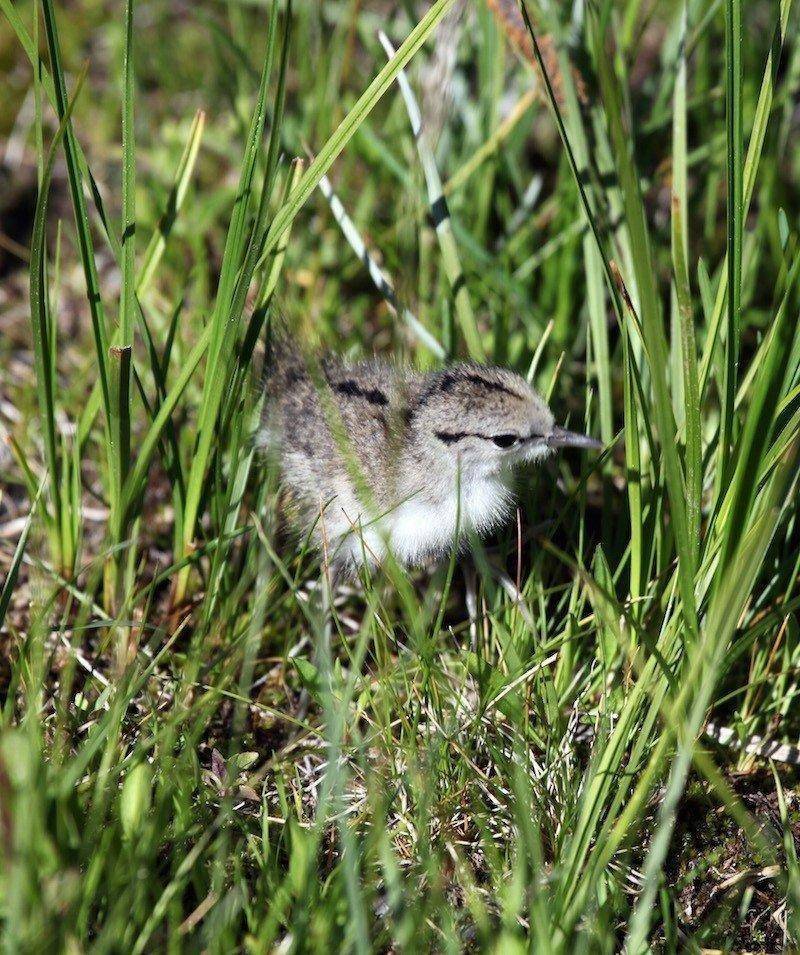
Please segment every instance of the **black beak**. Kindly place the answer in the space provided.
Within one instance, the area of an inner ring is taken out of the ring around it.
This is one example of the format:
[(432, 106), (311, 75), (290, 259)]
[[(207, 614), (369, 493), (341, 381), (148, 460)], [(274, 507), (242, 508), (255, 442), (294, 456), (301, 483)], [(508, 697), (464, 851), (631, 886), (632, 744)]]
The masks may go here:
[(545, 439), (547, 446), (552, 448), (573, 447), (597, 450), (602, 450), (604, 447), (603, 443), (589, 436), (578, 433), (572, 432), (559, 426), (554, 426), (550, 434)]

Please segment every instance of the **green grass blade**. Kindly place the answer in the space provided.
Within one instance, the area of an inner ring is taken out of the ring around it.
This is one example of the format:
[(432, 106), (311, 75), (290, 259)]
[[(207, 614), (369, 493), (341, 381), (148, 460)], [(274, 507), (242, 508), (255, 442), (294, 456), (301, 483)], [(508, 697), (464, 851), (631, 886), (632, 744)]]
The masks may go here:
[[(779, 20), (766, 62), (754, 115), (753, 125), (743, 170), (743, 218), (747, 217), (751, 203), (769, 119), (772, 110), (776, 71), (781, 52), (785, 43), (788, 20), (793, 0), (781, 0), (779, 10)], [(712, 361), (727, 300), (729, 267), (726, 258), (721, 274), (701, 360), (699, 378), (701, 399), (704, 397), (711, 369)]]
[(41, 58), (38, 54), (39, 48), (39, 35), (40, 31), (39, 18), (39, 9), (38, 4), (33, 4), (32, 11), (32, 20), (33, 24), (31, 48), (35, 55), (31, 62), (34, 72), (33, 82), (34, 104), (34, 118), (35, 140), (37, 163), (37, 184), (41, 189), (45, 153), (43, 145), (42, 96), (42, 88), (44, 68)]
[(685, 497), (684, 478), (676, 444), (676, 428), (665, 375), (668, 364), (667, 350), (655, 281), (655, 272), (651, 258), (649, 237), (637, 171), (631, 156), (630, 138), (625, 129), (622, 117), (620, 94), (603, 49), (603, 38), (596, 32), (595, 43), (601, 92), (606, 112), (622, 195), (627, 226), (630, 233), (634, 272), (641, 301), (641, 325), (650, 372), (653, 395), (653, 412), (666, 478), (671, 513), (679, 559), (679, 576), (683, 609), (689, 629), (695, 635), (699, 632), (694, 591), (696, 544), (690, 540)]
[(725, 13), (727, 170), (727, 275), (728, 289), (726, 334), (724, 342), (724, 379), (722, 385), (719, 457), (717, 469), (717, 486), (722, 487), (726, 481), (733, 439), (734, 398), (737, 389), (742, 280), (742, 248), (744, 215), (743, 190), (743, 129), (742, 96), (743, 69), (742, 64), (742, 0), (726, 0)]
[(135, 199), (135, 163), (133, 33), (134, 0), (126, 0), (125, 15), (125, 37), (123, 61), (122, 118), (122, 227), (121, 246), (122, 284), (119, 307), (119, 320), (114, 345), (110, 350), (112, 390), (113, 479), (117, 489), (113, 499), (117, 506), (112, 509), (111, 521), (114, 543), (120, 543), (126, 535), (124, 511), (121, 507), (122, 491), (130, 467), (131, 413), (131, 380), (135, 302), (135, 242), (136, 222)]
[[(573, 128), (581, 133), (579, 140), (574, 143), (570, 135), (544, 59), (538, 39), (533, 27), (527, 7), (527, 0), (520, 0), (520, 8), (524, 24), (531, 41), (536, 60), (555, 122), (566, 154), (583, 210), (602, 258), (607, 287), (614, 303), (618, 319), (622, 322), (624, 314), (623, 304), (619, 297), (617, 286), (611, 267), (611, 261), (607, 253), (602, 234), (589, 194), (585, 186), (588, 145), (578, 122), (573, 123)], [(566, 97), (571, 107), (571, 117), (580, 112), (574, 85), (570, 80), (565, 80)], [(566, 58), (560, 58), (562, 77), (570, 75)]]
[(46, 235), (48, 203), (55, 158), (86, 76), (85, 67), (77, 79), (75, 90), (44, 160), (34, 216), (31, 249), (30, 284), (30, 307), (37, 394), (50, 490), (50, 514), (53, 524), (52, 544), (55, 549), (52, 558), (59, 572), (71, 573), (72, 567), (63, 567), (64, 543), (61, 533), (62, 524), (61, 491), (62, 476), (56, 426), (56, 327), (51, 314), (47, 272)]
[(687, 9), (684, 3), (679, 40), (680, 48), (674, 94), (673, 125), (673, 174), (671, 240), (674, 280), (680, 332), (680, 347), (684, 402), (686, 506), (689, 539), (694, 549), (695, 566), (699, 562), (702, 479), (701, 414), (693, 311), (688, 268), (687, 190), (687, 117), (686, 94), (687, 74), (686, 55)]
[[(726, 566), (744, 532), (758, 485), (759, 472), (775, 423), (775, 409), (779, 403), (781, 387), (795, 332), (794, 315), (790, 304), (794, 298), (794, 288), (800, 273), (800, 255), (793, 262), (783, 299), (770, 331), (761, 371), (754, 385), (753, 393), (738, 446), (734, 472), (725, 507), (719, 512), (725, 523), (718, 530), (722, 539), (720, 558), (721, 568)], [(720, 574), (720, 582), (726, 578)]]
[[(426, 181), (430, 214), (441, 250), (444, 269), (450, 284), (454, 307), (469, 355), (479, 360), (485, 359), (486, 355), (480, 337), (454, 235), (449, 209), (433, 153), (423, 130), (420, 110), (405, 72), (401, 68), (396, 77), (404, 100)], [(381, 30), (378, 37), (390, 61), (397, 55), (395, 49), (386, 35)], [(442, 336), (446, 343), (451, 358), (457, 353), (454, 335), (449, 333)]]
[(381, 69), (316, 156), (298, 185), (272, 222), (266, 238), (265, 251), (273, 251), (286, 227), (294, 218), (317, 186), (322, 175), (326, 174), (335, 160), (352, 138), (357, 130), (394, 81), (398, 74), (426, 41), (438, 23), (453, 5), (456, 0), (435, 0), (425, 15), (414, 28), (398, 50), (396, 56)]
[(594, 373), (597, 380), (599, 407), (600, 436), (604, 444), (610, 445), (614, 436), (612, 383), (612, 368), (609, 339), (605, 289), (603, 281), (602, 258), (592, 237), (587, 234), (583, 241), (583, 249), (587, 286), (587, 306), (591, 333)]
[(642, 471), (642, 459), (639, 432), (639, 418), (637, 410), (635, 372), (631, 350), (630, 338), (627, 324), (622, 328), (624, 374), (623, 391), (624, 415), (624, 436), (627, 477), (626, 482), (631, 533), (630, 546), (630, 576), (629, 587), (631, 600), (634, 605), (634, 613), (638, 615), (639, 611), (637, 604), (643, 592), (645, 565), (645, 555), (643, 517)]
[(776, 529), (789, 492), (796, 480), (800, 439), (795, 441), (772, 480), (759, 516), (749, 534), (742, 539), (725, 573), (718, 578), (720, 586), (712, 601), (701, 641), (692, 652), (694, 666), (688, 671), (691, 675), (683, 691), (686, 702), (684, 722), (680, 727), (678, 752), (672, 766), (664, 797), (659, 807), (656, 829), (643, 871), (644, 886), (630, 923), (626, 951), (637, 952), (644, 950), (652, 914), (655, 892), (674, 828), (678, 802), (684, 790), (694, 748), (713, 694), (729, 643)]
[(145, 293), (152, 281), (165, 250), (168, 239), (179, 212), (184, 202), (197, 159), (205, 125), (205, 113), (199, 109), (192, 122), (184, 151), (179, 162), (168, 198), (166, 208), (158, 222), (144, 254), (136, 285), (136, 293), (139, 298)]
[(681, 238), (682, 222), (682, 203), (673, 194), (672, 228), (673, 265), (680, 331), (680, 347), (682, 363), (686, 451), (685, 457), (686, 506), (689, 539), (694, 549), (695, 566), (699, 560), (702, 486), (703, 482), (701, 434), (701, 416), (696, 343), (694, 331), (694, 317), (684, 243)]
[[(224, 346), (227, 341), (230, 350), (240, 314), (234, 308), (233, 298), (239, 278), (240, 298), (244, 301), (240, 276), (246, 251), (246, 230), (254, 186), (256, 167), (267, 111), (267, 88), (273, 65), (277, 42), (278, 4), (272, 3), (257, 99), (252, 115), (240, 172), (236, 203), (227, 234), (214, 310), (209, 327), (209, 354), (198, 422), (198, 439), (187, 483), (187, 493), (183, 521), (183, 553), (187, 555), (192, 545), (206, 470), (224, 386), (225, 359)], [(180, 576), (175, 598), (180, 600), (188, 580), (188, 567)]]
[(135, 279), (136, 183), (134, 110), (134, 76), (133, 41), (134, 0), (126, 0), (125, 13), (125, 40), (123, 61), (122, 118), (122, 148), (123, 152), (122, 175), (122, 233), (121, 240), (122, 262), (122, 287), (120, 304), (118, 344), (124, 346), (133, 345)]
[[(64, 138), (64, 146), (70, 190), (75, 215), (80, 253), (87, 290), (86, 294), (92, 320), (99, 377), (107, 420), (110, 420), (111, 396), (107, 363), (108, 335), (86, 205), (83, 190), (83, 178), (78, 153), (78, 149), (71, 122), (67, 115), (68, 103), (55, 13), (52, 0), (42, 0), (46, 35), (50, 57), (55, 105), (60, 122), (67, 116)], [(8, 14), (4, 0), (4, 10)]]
[(211, 338), (211, 326), (207, 325), (181, 367), (181, 371), (161, 404), (147, 432), (140, 445), (123, 493), (122, 504), (128, 522), (131, 517), (131, 508), (143, 489), (148, 469), (161, 434), (208, 346)]
[[(232, 432), (237, 442), (237, 453), (231, 455), (233, 461), (239, 458), (232, 478), (227, 483), (223, 511), (224, 515), (222, 534), (222, 540), (233, 542), (242, 502), (257, 451), (255, 443), (249, 438), (255, 431), (261, 418), (265, 396), (262, 392), (248, 416), (241, 416), (244, 420), (237, 423), (233, 414), (239, 408), (238, 397), (228, 417), (224, 418), (226, 432)], [(278, 284), (291, 232), (290, 226), (269, 266), (256, 302), (253, 316), (244, 339), (242, 350), (248, 362)], [(229, 551), (228, 546), (221, 543), (214, 553), (208, 581), (208, 595), (204, 607), (204, 623), (209, 624), (216, 606), (217, 584), (227, 562)], [(297, 183), (304, 169), (304, 161), (298, 157), (293, 162), (286, 182), (284, 198)], [(237, 371), (237, 381), (231, 391), (237, 397), (241, 392), (241, 383), (250, 370), (247, 365), (242, 364)], [(250, 447), (242, 453), (242, 446), (248, 443)], [(237, 427), (244, 429), (244, 434), (235, 432)]]
[(25, 553), (30, 532), (37, 506), (45, 483), (42, 482), (35, 497), (33, 498), (29, 512), (13, 554), (7, 575), (0, 590), (0, 630), (3, 626), (7, 611), (15, 589), (19, 572)]
[[(200, 109), (194, 117), (184, 151), (175, 172), (165, 211), (159, 220), (150, 239), (137, 275), (136, 286), (137, 312), (139, 312), (138, 299), (148, 290), (166, 249), (166, 245), (184, 201), (197, 159), (205, 123), (205, 114)], [(89, 433), (101, 405), (100, 381), (97, 381), (78, 421), (78, 444), (83, 445)], [(169, 365), (169, 348), (164, 355), (165, 366)], [(108, 236), (113, 245), (114, 233), (109, 231)], [(169, 339), (174, 335), (174, 326)], [(166, 374), (166, 366), (162, 371)], [(119, 255), (118, 248), (115, 254)]]
[[(263, 310), (269, 308), (278, 285), (283, 267), (291, 233), (290, 227), (288, 227), (279, 246), (273, 256), (256, 303), (256, 310)], [(290, 171), (287, 178), (285, 198), (296, 185), (303, 173), (305, 165), (304, 160), (296, 157), (292, 162)]]

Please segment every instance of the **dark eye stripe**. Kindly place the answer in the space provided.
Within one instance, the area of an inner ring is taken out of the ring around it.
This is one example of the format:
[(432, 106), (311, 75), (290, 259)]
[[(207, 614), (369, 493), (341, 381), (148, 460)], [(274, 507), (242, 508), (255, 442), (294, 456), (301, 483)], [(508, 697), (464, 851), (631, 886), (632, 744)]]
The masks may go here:
[(521, 440), (518, 435), (509, 434), (497, 435), (485, 435), (469, 432), (458, 432), (436, 431), (435, 435), (439, 440), (448, 445), (456, 443), (468, 437), (472, 437), (487, 441), (491, 441), (499, 447), (506, 448)]

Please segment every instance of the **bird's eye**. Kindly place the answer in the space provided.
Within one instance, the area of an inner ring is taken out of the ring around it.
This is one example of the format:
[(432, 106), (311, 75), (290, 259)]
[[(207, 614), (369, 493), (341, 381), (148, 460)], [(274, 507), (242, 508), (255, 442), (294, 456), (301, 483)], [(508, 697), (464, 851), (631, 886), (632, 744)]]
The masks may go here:
[(500, 448), (508, 448), (515, 444), (519, 439), (517, 435), (511, 434), (501, 434), (493, 437), (492, 440), (495, 445)]

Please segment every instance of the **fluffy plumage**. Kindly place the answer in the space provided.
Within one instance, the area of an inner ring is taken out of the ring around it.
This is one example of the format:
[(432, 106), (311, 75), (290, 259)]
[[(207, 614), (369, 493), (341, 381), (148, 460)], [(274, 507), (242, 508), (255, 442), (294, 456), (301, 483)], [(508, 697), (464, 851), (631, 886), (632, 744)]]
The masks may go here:
[(299, 526), (313, 537), (336, 571), (350, 574), (363, 563), (378, 564), (388, 549), (402, 563), (415, 564), (447, 553), (458, 537), (474, 532), (482, 536), (506, 518), (512, 503), (511, 478), (515, 464), (542, 459), (564, 443), (597, 448), (598, 443), (558, 428), (548, 407), (522, 377), (506, 369), (467, 363), (424, 375), (375, 360), (349, 364), (335, 357), (309, 362), (283, 341), (274, 348), (268, 364), (266, 408), (258, 443), (278, 456), (283, 482), (291, 493)]

